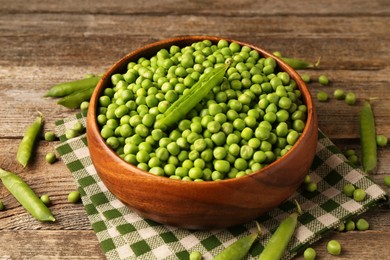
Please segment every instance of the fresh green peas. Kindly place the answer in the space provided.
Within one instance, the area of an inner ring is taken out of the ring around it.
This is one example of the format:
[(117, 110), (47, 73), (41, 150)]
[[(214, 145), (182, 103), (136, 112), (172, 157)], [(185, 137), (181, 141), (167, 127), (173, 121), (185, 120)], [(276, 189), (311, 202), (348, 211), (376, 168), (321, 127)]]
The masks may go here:
[(341, 247), (340, 243), (336, 240), (330, 240), (327, 245), (327, 250), (329, 254), (334, 255), (340, 255), (341, 253)]
[(319, 91), (317, 94), (317, 100), (321, 102), (324, 102), (328, 101), (329, 97), (327, 93), (323, 91)]
[(356, 226), (354, 221), (352, 220), (348, 220), (345, 224), (345, 230), (347, 231), (351, 231), (355, 230), (355, 228)]
[(50, 197), (46, 194), (43, 194), (40, 198), (43, 203), (47, 206), (49, 206), (51, 203)]
[(346, 183), (343, 187), (343, 193), (349, 197), (353, 197), (353, 194), (356, 188), (355, 187), (355, 186), (349, 183), (347, 185)]
[(78, 203), (80, 200), (81, 199), (79, 191), (71, 191), (68, 195), (67, 200), (68, 198), (68, 202), (73, 203)]
[(360, 231), (364, 231), (369, 229), (369, 224), (365, 219), (361, 218), (357, 220), (356, 223), (356, 228)]
[(79, 134), (79, 132), (73, 129), (67, 129), (65, 133), (65, 135), (67, 139), (71, 139), (77, 137)]
[(318, 79), (318, 82), (322, 85), (327, 85), (329, 84), (329, 80), (327, 76), (323, 75), (320, 75)]
[(341, 89), (336, 89), (333, 94), (334, 98), (338, 99), (336, 100), (341, 100), (345, 99), (345, 91)]
[(385, 176), (383, 182), (384, 180), (384, 184), (388, 187), (390, 187), (390, 175), (386, 175), (388, 176)]
[(363, 201), (366, 197), (366, 193), (363, 189), (357, 188), (359, 189), (355, 189), (354, 193), (353, 191), (353, 196), (354, 200), (358, 202)]
[(351, 92), (349, 92), (345, 95), (345, 99), (344, 99), (347, 104), (350, 105), (354, 105), (356, 102), (356, 97), (355, 93)]
[(304, 255), (304, 259), (307, 260), (315, 260), (316, 256), (316, 252), (313, 248), (309, 247), (306, 250), (305, 248)]
[(50, 131), (46, 132), (44, 135), (44, 139), (47, 141), (54, 141), (56, 138), (56, 136), (54, 132)]
[(306, 184), (305, 183), (305, 187), (306, 191), (311, 192), (313, 192), (317, 190), (317, 184), (314, 182), (310, 182)]
[(189, 260), (201, 260), (202, 258), (202, 254), (198, 251), (195, 251), (191, 252), (189, 256)]
[(50, 152), (46, 154), (45, 159), (47, 162), (51, 164), (55, 162), (57, 158), (56, 159), (56, 154), (54, 152)]
[(386, 146), (388, 142), (388, 138), (384, 135), (376, 135), (376, 140), (377, 146), (381, 147), (385, 147)]
[(309, 83), (311, 79), (310, 75), (305, 73), (306, 74), (302, 74), (301, 76), (302, 80), (306, 83)]

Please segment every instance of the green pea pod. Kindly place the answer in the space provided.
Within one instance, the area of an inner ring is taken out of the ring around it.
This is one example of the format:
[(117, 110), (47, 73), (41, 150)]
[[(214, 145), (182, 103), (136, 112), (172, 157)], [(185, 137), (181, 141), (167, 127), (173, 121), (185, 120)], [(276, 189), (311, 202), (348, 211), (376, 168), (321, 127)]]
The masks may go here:
[(367, 101), (365, 101), (361, 110), (360, 115), (360, 137), (362, 157), (362, 163), (363, 169), (365, 173), (369, 173), (376, 168), (377, 160), (377, 145), (376, 141), (375, 120), (374, 115), (370, 103)]
[(31, 157), (34, 146), (41, 130), (43, 118), (41, 112), (38, 117), (36, 119), (27, 129), (20, 144), (19, 145), (16, 157), (17, 161), (24, 167), (26, 167)]
[(204, 98), (210, 91), (214, 87), (222, 81), (226, 71), (230, 64), (230, 61), (223, 66), (215, 68), (206, 74), (196, 83), (192, 86), (190, 90), (183, 95), (176, 101), (164, 112), (163, 117), (156, 122), (156, 128), (160, 128), (164, 129), (168, 128), (176, 123), (180, 120)]
[(54, 86), (43, 96), (47, 97), (64, 97), (71, 94), (82, 90), (89, 89), (96, 86), (99, 81), (102, 78), (98, 76), (91, 76), (93, 77), (89, 77), (82, 79), (74, 81), (61, 83)]
[(285, 219), (282, 221), (272, 236), (260, 255), (258, 260), (276, 260), (281, 259), (294, 232), (298, 222), (297, 220), (299, 215), (301, 214), (301, 208), (296, 201), (297, 205), (298, 211), (291, 214)]
[(0, 178), (3, 184), (9, 191), (19, 202), (33, 217), (40, 221), (50, 221), (54, 223), (55, 219), (50, 211), (47, 207), (42, 201), (32, 190), (27, 184), (24, 180), (17, 175), (11, 172), (6, 171), (0, 168)]
[(314, 68), (318, 67), (320, 60), (317, 61), (316, 64), (311, 63), (307, 61), (299, 59), (285, 57), (281, 57), (281, 59), (285, 62), (291, 67), (294, 69), (301, 69)]
[(84, 101), (89, 101), (92, 95), (95, 88), (95, 86), (94, 86), (91, 88), (85, 89), (75, 92), (60, 99), (57, 103), (68, 108), (73, 108), (71, 109), (79, 108), (81, 103)]
[(261, 233), (260, 225), (256, 222), (258, 228), (258, 232), (256, 233), (251, 234), (240, 239), (236, 241), (223, 250), (223, 251), (214, 258), (214, 260), (239, 260), (244, 258), (247, 254), (255, 241)]

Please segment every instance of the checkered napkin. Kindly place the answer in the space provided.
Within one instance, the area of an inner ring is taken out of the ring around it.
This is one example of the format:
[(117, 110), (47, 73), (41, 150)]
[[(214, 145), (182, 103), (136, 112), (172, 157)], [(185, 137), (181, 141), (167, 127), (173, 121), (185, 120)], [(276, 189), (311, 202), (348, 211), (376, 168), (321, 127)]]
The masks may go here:
[[(85, 134), (69, 140), (65, 138), (65, 129), (72, 128), (75, 122), (80, 121), (85, 127), (86, 115), (80, 113), (72, 117), (56, 122), (56, 132), (62, 142), (56, 148), (62, 159), (73, 175), (78, 186), (89, 219), (107, 259), (188, 259), (191, 251), (200, 251), (205, 259), (211, 259), (225, 248), (240, 238), (258, 230), (254, 221), (222, 230), (198, 231), (188, 230), (159, 224), (150, 220), (143, 219), (113, 196), (107, 189), (98, 176), (90, 158)], [(300, 251), (335, 228), (343, 221), (362, 213), (372, 207), (382, 203), (386, 196), (384, 191), (365, 176), (360, 170), (353, 167), (325, 135), (319, 131), (319, 137), (316, 155), (310, 171), (311, 179), (318, 184), (318, 190), (314, 192), (308, 192), (300, 188), (292, 197), (277, 208), (257, 219), (263, 232), (263, 236), (255, 243), (246, 259), (256, 259), (259, 254), (280, 222), (296, 209), (294, 199), (298, 201), (304, 213), (300, 216), (296, 232), (289, 245), (284, 259), (290, 259)], [(367, 198), (361, 202), (356, 202), (342, 193), (342, 188), (346, 183), (351, 183), (367, 192)]]

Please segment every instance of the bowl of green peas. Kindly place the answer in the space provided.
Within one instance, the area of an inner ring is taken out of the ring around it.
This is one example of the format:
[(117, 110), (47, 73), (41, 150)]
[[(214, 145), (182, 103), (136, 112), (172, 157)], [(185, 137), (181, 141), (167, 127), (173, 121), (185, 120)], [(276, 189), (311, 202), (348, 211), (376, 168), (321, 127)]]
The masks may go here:
[(91, 158), (99, 176), (110, 192), (141, 216), (163, 224), (192, 229), (218, 229), (241, 224), (254, 219), (276, 207), (295, 192), (308, 172), (316, 151), (318, 128), (317, 117), (310, 92), (298, 74), (280, 59), (263, 49), (247, 43), (225, 38), (206, 36), (185, 36), (156, 42), (131, 52), (113, 65), (104, 75), (98, 84), (91, 98), (87, 119), (87, 138)]

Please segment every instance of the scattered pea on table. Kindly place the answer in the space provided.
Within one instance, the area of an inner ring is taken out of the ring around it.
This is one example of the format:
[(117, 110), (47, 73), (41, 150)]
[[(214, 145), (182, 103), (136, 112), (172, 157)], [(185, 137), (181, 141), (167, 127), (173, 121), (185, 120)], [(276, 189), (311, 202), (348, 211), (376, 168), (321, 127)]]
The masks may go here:
[(320, 75), (318, 79), (318, 82), (322, 85), (327, 85), (329, 84), (329, 80), (327, 76), (323, 75)]
[(350, 105), (354, 105), (356, 102), (356, 97), (355, 93), (351, 92), (349, 92), (345, 95), (345, 99), (344, 99), (347, 104)]
[(387, 187), (390, 187), (390, 175), (386, 175), (388, 176), (385, 176), (383, 181), (384, 183)]
[(310, 83), (311, 79), (310, 75), (306, 73), (301, 75), (302, 80), (306, 83)]
[(195, 251), (191, 252), (189, 256), (189, 260), (201, 260), (202, 258), (202, 254), (198, 251)]
[(333, 94), (334, 98), (338, 100), (341, 100), (345, 99), (345, 91), (341, 89), (336, 89)]
[(56, 136), (54, 132), (50, 131), (46, 132), (45, 131), (44, 138), (47, 142), (48, 141), (54, 141), (56, 138)]
[(45, 205), (48, 206), (51, 204), (51, 200), (49, 196), (46, 194), (42, 194), (40, 198)]
[(328, 101), (329, 97), (327, 93), (323, 91), (321, 91), (317, 93), (317, 100), (321, 102), (325, 102)]
[(79, 202), (81, 197), (80, 198), (80, 194), (79, 191), (73, 191), (69, 193), (68, 196), (68, 202), (73, 203), (77, 203)]
[(353, 184), (347, 183), (349, 184), (345, 184), (343, 187), (343, 192), (346, 196), (351, 197), (353, 197), (354, 192), (356, 188), (355, 187)]
[(306, 249), (305, 250), (303, 255), (305, 260), (315, 260), (316, 256), (316, 252), (313, 248), (309, 247)]
[(388, 142), (388, 138), (384, 135), (376, 135), (376, 142), (379, 147), (384, 147), (386, 146)]
[(336, 240), (330, 240), (327, 245), (327, 250), (329, 254), (334, 255), (340, 255), (341, 253), (342, 247), (341, 249), (341, 244)]
[(356, 225), (354, 221), (352, 220), (348, 220), (345, 225), (345, 230), (347, 231), (351, 231), (355, 230)]
[(369, 229), (369, 224), (365, 219), (361, 218), (357, 220), (356, 223), (356, 228), (360, 231), (364, 231)]
[(54, 152), (50, 152), (46, 154), (45, 159), (48, 163), (53, 164), (57, 159), (56, 154)]
[(353, 196), (354, 200), (358, 202), (363, 201), (366, 197), (366, 193), (363, 189), (357, 188), (359, 189), (355, 189), (353, 193)]

